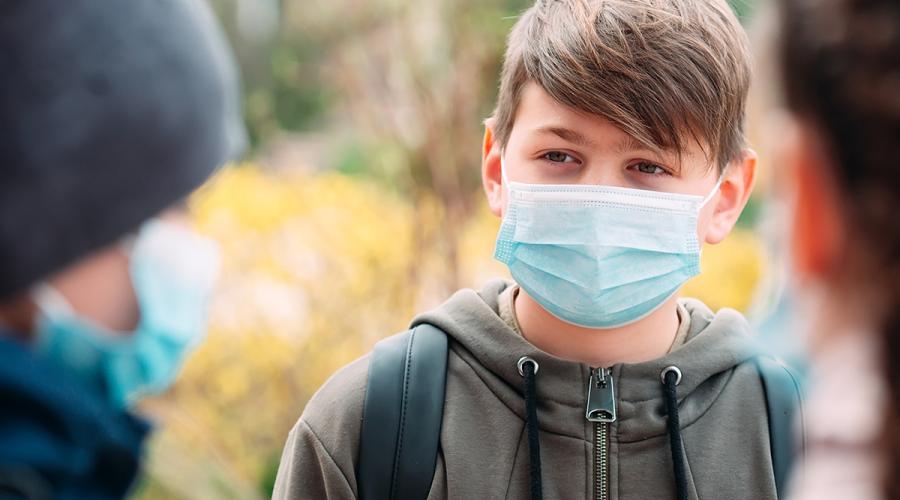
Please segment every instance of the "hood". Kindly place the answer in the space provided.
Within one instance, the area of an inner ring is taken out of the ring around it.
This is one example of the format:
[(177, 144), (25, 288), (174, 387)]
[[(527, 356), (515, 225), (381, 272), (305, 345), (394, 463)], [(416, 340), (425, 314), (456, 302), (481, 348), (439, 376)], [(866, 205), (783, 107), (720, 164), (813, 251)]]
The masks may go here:
[[(544, 431), (580, 438), (584, 436), (585, 411), (591, 366), (564, 360), (540, 350), (507, 326), (498, 314), (498, 297), (512, 283), (496, 279), (479, 291), (469, 289), (459, 291), (440, 307), (415, 317), (412, 326), (427, 322), (445, 331), (451, 339), (451, 349), (466, 361), (498, 398), (512, 411), (524, 419), (524, 408), (521, 397), (523, 382), (516, 363), (525, 355), (539, 362), (539, 370), (536, 377), (539, 418)], [(682, 427), (687, 427), (703, 415), (715, 401), (726, 385), (734, 367), (760, 354), (762, 350), (750, 333), (750, 326), (739, 312), (727, 308), (714, 313), (699, 301), (689, 299), (682, 301), (691, 316), (691, 324), (685, 344), (662, 358), (641, 363), (610, 366), (616, 390), (617, 415), (617, 437), (619, 442), (639, 441), (666, 433), (666, 420), (661, 372), (668, 366), (677, 366), (684, 375), (678, 388), (679, 410)]]

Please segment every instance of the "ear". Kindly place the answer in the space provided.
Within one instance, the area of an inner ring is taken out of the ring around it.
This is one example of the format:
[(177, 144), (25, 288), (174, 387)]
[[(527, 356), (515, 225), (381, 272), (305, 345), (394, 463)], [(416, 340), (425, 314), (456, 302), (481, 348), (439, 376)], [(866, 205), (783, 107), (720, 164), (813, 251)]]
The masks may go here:
[(495, 118), (490, 118), (485, 121), (485, 132), (483, 144), (482, 161), (482, 181), (490, 210), (496, 217), (502, 217), (503, 212), (505, 205), (505, 190), (502, 184), (501, 159), (500, 145), (495, 143), (493, 130), (494, 130)]
[(751, 149), (745, 149), (740, 158), (731, 162), (724, 173), (718, 196), (713, 197), (714, 209), (705, 237), (706, 243), (717, 244), (724, 240), (732, 230), (749, 200), (756, 180), (758, 157), (757, 153)]
[(793, 265), (801, 281), (811, 278), (826, 278), (835, 271), (845, 249), (845, 225), (840, 194), (833, 174), (834, 170), (819, 135), (810, 127), (803, 122), (794, 120), (783, 141), (781, 154), (787, 170), (788, 194), (794, 199), (790, 241)]

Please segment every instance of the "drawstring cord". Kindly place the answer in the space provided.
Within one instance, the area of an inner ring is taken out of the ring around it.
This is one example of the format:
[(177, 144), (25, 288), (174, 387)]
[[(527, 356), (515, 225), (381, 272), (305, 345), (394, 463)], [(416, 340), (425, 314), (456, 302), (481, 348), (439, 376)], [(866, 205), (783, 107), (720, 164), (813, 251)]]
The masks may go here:
[(533, 358), (523, 357), (518, 361), (519, 374), (523, 377), (526, 415), (526, 427), (528, 438), (530, 465), (530, 476), (531, 496), (532, 500), (542, 500), (542, 490), (541, 459), (539, 437), (539, 425), (537, 411), (536, 376), (540, 366)]
[[(541, 458), (539, 436), (539, 425), (537, 411), (536, 376), (540, 366), (533, 358), (523, 357), (518, 362), (518, 370), (523, 379), (523, 388), (525, 404), (530, 463), (530, 476), (531, 496), (532, 500), (542, 500), (542, 489)], [(688, 500), (686, 466), (683, 451), (683, 441), (680, 428), (677, 393), (677, 387), (682, 379), (681, 370), (674, 366), (669, 366), (662, 371), (661, 379), (664, 386), (665, 402), (668, 416), (667, 423), (675, 479), (677, 500)]]
[(682, 377), (681, 371), (676, 366), (669, 366), (662, 371), (661, 376), (664, 387), (665, 401), (668, 417), (667, 422), (676, 488), (677, 500), (687, 500), (687, 479), (685, 459), (683, 452), (683, 442), (680, 427), (678, 408), (677, 392), (676, 387), (680, 384)]

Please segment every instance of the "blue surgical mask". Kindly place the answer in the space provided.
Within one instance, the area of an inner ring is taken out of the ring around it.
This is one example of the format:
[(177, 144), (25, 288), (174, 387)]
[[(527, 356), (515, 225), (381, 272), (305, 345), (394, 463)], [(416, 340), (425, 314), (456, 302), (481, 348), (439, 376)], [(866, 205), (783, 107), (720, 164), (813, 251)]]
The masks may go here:
[(700, 273), (700, 245), (697, 234), (699, 212), (720, 188), (721, 180), (707, 197), (594, 185), (551, 185), (508, 182), (503, 164), (503, 179), (508, 191), (508, 203), (496, 244), (495, 258), (508, 266), (514, 280), (549, 313), (568, 323), (590, 328), (611, 328), (623, 326), (646, 317), (674, 295), (688, 279)]
[(182, 226), (154, 219), (142, 226), (130, 249), (131, 277), (141, 314), (138, 326), (133, 332), (112, 332), (77, 314), (63, 296), (47, 284), (36, 287), (32, 295), (39, 312), (36, 325), (38, 353), (56, 364), (64, 366), (88, 384), (107, 396), (110, 402), (118, 407), (128, 406), (144, 395), (161, 392), (173, 382), (188, 352), (200, 342), (206, 329), (208, 305), (219, 267), (219, 253), (215, 243)]
[(778, 191), (769, 194), (761, 205), (760, 221), (756, 229), (766, 247), (767, 264), (755, 294), (755, 300), (747, 313), (748, 319), (769, 352), (787, 361), (793, 368), (804, 369), (813, 337), (815, 320), (824, 308), (823, 300), (824, 296), (821, 284), (809, 282), (797, 283), (797, 276), (793, 273), (789, 254), (793, 232), (789, 222), (794, 209), (794, 201), (785, 199)]

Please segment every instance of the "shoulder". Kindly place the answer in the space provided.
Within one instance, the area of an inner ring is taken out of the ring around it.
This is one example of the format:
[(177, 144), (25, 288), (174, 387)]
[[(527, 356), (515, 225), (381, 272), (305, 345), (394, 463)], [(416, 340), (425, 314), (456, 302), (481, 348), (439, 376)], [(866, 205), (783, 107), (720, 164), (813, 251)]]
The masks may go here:
[(301, 416), (289, 433), (279, 466), (273, 498), (355, 498), (355, 475), (369, 364), (371, 353), (347, 365), (330, 377), (308, 402)]
[(330, 377), (308, 402), (302, 414), (288, 435), (281, 458), (272, 497), (274, 499), (315, 498), (356, 498), (355, 468), (370, 356), (366, 356), (347, 365)]
[(371, 355), (370, 353), (346, 365), (329, 378), (308, 402), (295, 428), (305, 425), (321, 439), (325, 445), (335, 445), (351, 434), (357, 435), (361, 424)]

